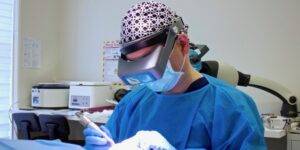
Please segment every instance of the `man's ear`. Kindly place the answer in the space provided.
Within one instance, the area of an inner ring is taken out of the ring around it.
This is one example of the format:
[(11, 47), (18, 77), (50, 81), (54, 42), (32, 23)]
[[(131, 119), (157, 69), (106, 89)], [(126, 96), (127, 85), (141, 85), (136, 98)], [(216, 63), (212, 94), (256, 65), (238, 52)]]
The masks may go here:
[(180, 34), (179, 34), (177, 39), (182, 48), (182, 52), (184, 55), (188, 54), (189, 50), (189, 39), (187, 35), (187, 34), (182, 33)]

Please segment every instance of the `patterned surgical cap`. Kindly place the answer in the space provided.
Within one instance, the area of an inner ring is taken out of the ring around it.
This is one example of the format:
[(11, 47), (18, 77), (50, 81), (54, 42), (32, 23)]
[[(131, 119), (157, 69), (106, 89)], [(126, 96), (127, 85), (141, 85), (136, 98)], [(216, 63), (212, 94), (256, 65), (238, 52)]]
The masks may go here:
[(161, 31), (173, 23), (179, 18), (174, 11), (170, 10), (166, 5), (161, 3), (152, 1), (147, 1), (149, 2), (142, 2), (132, 6), (127, 12), (123, 18), (122, 20), (121, 31), (121, 43), (127, 43), (133, 41), (138, 40)]

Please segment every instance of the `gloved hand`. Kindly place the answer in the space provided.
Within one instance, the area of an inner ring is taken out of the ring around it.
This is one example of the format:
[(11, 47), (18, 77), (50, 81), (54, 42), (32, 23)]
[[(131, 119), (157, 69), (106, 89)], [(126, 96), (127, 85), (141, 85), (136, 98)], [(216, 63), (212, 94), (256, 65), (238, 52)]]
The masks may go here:
[(175, 150), (175, 149), (159, 132), (155, 131), (139, 131), (132, 137), (123, 141), (120, 143), (114, 145), (109, 149), (112, 150), (122, 150), (126, 149), (135, 150), (157, 150), (155, 149), (164, 150)]
[[(87, 150), (108, 150), (111, 146), (105, 138), (103, 138), (102, 134), (97, 131), (97, 130), (90, 128), (86, 128), (83, 133), (85, 137), (85, 144), (84, 148)], [(100, 126), (100, 129), (106, 133), (107, 135), (111, 137), (111, 135), (108, 129), (104, 126)]]

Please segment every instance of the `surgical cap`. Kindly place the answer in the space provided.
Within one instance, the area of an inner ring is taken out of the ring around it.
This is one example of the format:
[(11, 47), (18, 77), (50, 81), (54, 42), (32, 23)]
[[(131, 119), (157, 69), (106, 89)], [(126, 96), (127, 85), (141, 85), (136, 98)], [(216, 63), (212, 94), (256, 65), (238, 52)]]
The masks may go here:
[(179, 17), (178, 15), (164, 4), (162, 3), (151, 1), (147, 1), (149, 2), (142, 2), (132, 6), (127, 12), (123, 18), (122, 20), (121, 31), (120, 38), (121, 36), (121, 44), (126, 43), (137, 40), (142, 39), (148, 36), (156, 33), (163, 30), (164, 29), (176, 21)]

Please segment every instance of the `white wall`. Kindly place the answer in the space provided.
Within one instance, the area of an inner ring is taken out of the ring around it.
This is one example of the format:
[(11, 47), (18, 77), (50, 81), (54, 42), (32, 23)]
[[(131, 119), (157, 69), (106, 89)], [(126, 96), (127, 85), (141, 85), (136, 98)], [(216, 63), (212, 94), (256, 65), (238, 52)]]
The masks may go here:
[[(192, 40), (199, 41), (208, 45), (211, 50), (208, 58), (219, 59), (233, 65), (241, 71), (247, 73), (255, 74), (279, 82), (297, 94), (300, 99), (300, 81), (296, 79), (300, 76), (299, 62), (300, 52), (300, 31), (299, 27), (300, 21), (300, 1), (294, 0), (285, 1), (277, 0), (268, 0), (262, 1), (258, 0), (246, 1), (231, 0), (227, 1), (216, 0), (210, 1), (193, 1), (172, 1), (169, 5), (179, 11), (190, 26), (190, 33)], [(261, 112), (274, 112), (279, 113), (281, 105), (280, 100), (267, 93), (254, 89), (249, 88), (243, 89), (255, 99)]]
[(101, 61), (102, 53), (100, 50), (104, 40), (115, 40), (119, 38), (120, 24), (121, 15), (128, 7), (133, 2), (125, 1), (115, 1), (117, 0), (107, 1), (91, 0), (87, 1), (75, 0), (64, 0), (63, 3), (64, 8), (62, 11), (63, 18), (61, 24), (61, 42), (60, 61), (61, 62), (59, 69), (61, 79), (68, 80), (87, 80), (98, 81), (102, 80), (102, 76)]
[[(18, 52), (17, 55), (18, 59), (15, 64), (16, 70), (14, 74), (18, 81), (16, 84), (16, 94), (15, 101), (18, 101), (18, 106), (23, 107), (30, 106), (30, 99), (31, 89), (32, 85), (38, 82), (52, 82), (56, 79), (57, 75), (58, 58), (59, 42), (59, 30), (60, 12), (61, 8), (60, 7), (59, 0), (47, 0), (42, 1), (38, 0), (28, 0), (24, 1), (20, 0), (19, 3), (19, 40)], [(43, 61), (40, 69), (29, 69), (23, 67), (23, 38), (30, 37), (41, 41), (42, 51), (42, 57)]]
[[(210, 51), (204, 59), (219, 59), (233, 65), (243, 72), (254, 74), (274, 80), (291, 89), (300, 99), (300, 81), (296, 78), (300, 76), (299, 64), (300, 51), (300, 32), (299, 28), (300, 20), (300, 1), (296, 0), (283, 1), (279, 0), (255, 0), (249, 1), (229, 0), (225, 1), (219, 0), (186, 0), (184, 1), (163, 1), (168, 5), (175, 10), (182, 16), (184, 20), (190, 27), (190, 36), (192, 41), (206, 44), (210, 47)], [(59, 25), (59, 44), (57, 76), (59, 80), (81, 80), (100, 81), (102, 74), (100, 64), (101, 54), (100, 49), (104, 40), (114, 40), (119, 38), (120, 26), (120, 20), (126, 10), (133, 4), (137, 2), (136, 0), (121, 1), (113, 0), (107, 1), (91, 0), (87, 1), (77, 0), (65, 0), (58, 2), (49, 1), (40, 1), (38, 4), (46, 6), (50, 3), (54, 6), (61, 7), (61, 19), (58, 23), (53, 20), (53, 26), (49, 25), (49, 31), (55, 30), (57, 25)], [(248, 88), (244, 90), (255, 98), (261, 112), (272, 112), (279, 113), (281, 104), (279, 100), (271, 95), (258, 90)], [(53, 15), (59, 12), (53, 12), (48, 8), (48, 13)], [(33, 28), (29, 28), (26, 30), (33, 30)], [(58, 36), (53, 34), (52, 38)]]

